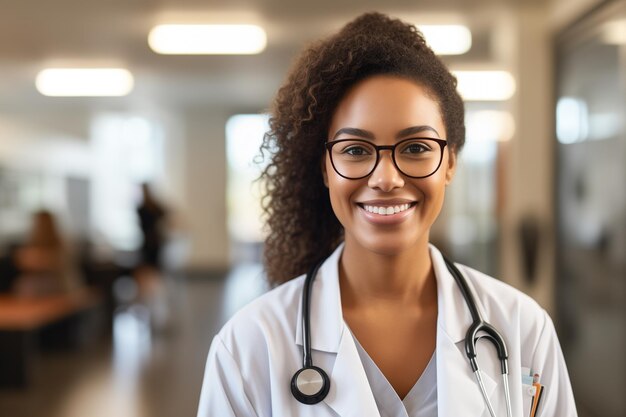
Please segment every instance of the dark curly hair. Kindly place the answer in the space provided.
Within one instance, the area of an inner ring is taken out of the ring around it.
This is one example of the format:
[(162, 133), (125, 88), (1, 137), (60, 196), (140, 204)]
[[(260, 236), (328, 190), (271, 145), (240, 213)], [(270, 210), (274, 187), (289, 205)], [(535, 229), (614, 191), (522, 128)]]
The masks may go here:
[(270, 154), (270, 160), (260, 177), (265, 191), (262, 203), (269, 231), (264, 248), (264, 259), (268, 279), (271, 284), (277, 285), (306, 272), (312, 264), (331, 253), (343, 239), (343, 229), (331, 207), (328, 191), (323, 182), (321, 163), (324, 153), (330, 120), (336, 107), (349, 88), (361, 80), (376, 75), (391, 75), (415, 81), (427, 89), (439, 106), (445, 126), (450, 149), (456, 153), (463, 147), (465, 133), (463, 102), (456, 90), (456, 79), (427, 45), (422, 34), (414, 26), (378, 13), (367, 13), (355, 19), (336, 34), (309, 47), (299, 58), (291, 70), (285, 83), (278, 92), (271, 110), (270, 129), (265, 135), (261, 153), (264, 157)]

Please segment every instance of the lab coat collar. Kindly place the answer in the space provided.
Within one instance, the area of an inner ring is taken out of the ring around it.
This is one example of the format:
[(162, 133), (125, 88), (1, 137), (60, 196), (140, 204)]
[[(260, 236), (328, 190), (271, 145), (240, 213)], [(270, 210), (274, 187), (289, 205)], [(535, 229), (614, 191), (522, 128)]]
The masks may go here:
[[(456, 343), (465, 339), (466, 333), (472, 323), (472, 319), (471, 314), (453, 276), (447, 267), (440, 251), (434, 246), (430, 245), (430, 254), (433, 267), (437, 282), (438, 304), (438, 325), (439, 329), (445, 331), (452, 342)], [(483, 306), (478, 306), (479, 309)]]
[[(438, 415), (444, 417), (473, 416), (483, 416), (486, 408), (480, 388), (476, 380), (464, 351), (464, 342), (455, 343), (442, 328), (438, 326), (436, 346), (437, 356), (437, 393)], [(482, 375), (487, 395), (493, 403), (494, 394), (498, 392), (495, 381), (487, 374), (483, 372)]]
[[(311, 303), (311, 346), (313, 350), (335, 353), (339, 351), (342, 334), (345, 330), (341, 305), (338, 268), (341, 255), (343, 251), (344, 243), (341, 243), (329, 257), (323, 263), (313, 284)], [(302, 320), (302, 300), (300, 300), (296, 332), (295, 344), (302, 346), (303, 335)]]
[(328, 395), (323, 401), (340, 416), (357, 416), (380, 417), (377, 405), (363, 366), (353, 337), (348, 328), (344, 324), (339, 347), (332, 371), (330, 375), (331, 386)]
[[(437, 282), (438, 300), (438, 313), (436, 346), (437, 356), (437, 371), (438, 415), (443, 416), (459, 416), (463, 415), (482, 416), (486, 407), (478, 385), (464, 350), (464, 342), (467, 330), (473, 322), (470, 312), (454, 278), (447, 268), (442, 255), (435, 247), (431, 244), (430, 253)], [(487, 395), (491, 398), (494, 393), (496, 383), (488, 374), (482, 373)], [(484, 316), (484, 310), (477, 299), (477, 307)], [(467, 275), (466, 279), (471, 290), (475, 292)]]
[[(340, 296), (338, 265), (344, 245), (342, 242), (338, 247), (322, 265), (313, 284), (311, 304), (311, 316), (316, 318), (311, 320), (312, 349), (336, 354), (332, 371), (328, 370), (331, 383), (329, 393), (323, 401), (340, 416), (348, 416), (353, 415), (373, 417), (380, 417), (375, 400), (353, 338), (343, 319)], [(296, 344), (302, 345), (302, 303), (300, 303), (296, 333)]]

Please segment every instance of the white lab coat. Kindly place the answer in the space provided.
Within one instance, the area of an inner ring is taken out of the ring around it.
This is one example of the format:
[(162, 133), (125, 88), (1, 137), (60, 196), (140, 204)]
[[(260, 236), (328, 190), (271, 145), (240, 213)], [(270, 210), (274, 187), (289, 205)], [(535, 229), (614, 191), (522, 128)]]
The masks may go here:
[[(199, 407), (198, 417), (256, 416), (315, 417), (333, 416), (380, 417), (352, 336), (342, 316), (338, 277), (338, 263), (343, 246), (340, 246), (323, 264), (313, 286), (311, 302), (311, 331), (313, 363), (326, 371), (331, 381), (330, 392), (320, 404), (303, 405), (291, 395), (290, 384), (292, 377), (302, 366), (302, 340), (301, 299), (304, 276), (290, 281), (261, 296), (238, 312), (214, 338), (208, 356)], [(567, 371), (551, 318), (531, 298), (503, 283), (465, 266), (458, 265), (477, 297), (478, 307), (486, 320), (499, 330), (508, 345), (511, 399), (514, 417), (528, 417), (531, 398), (529, 387), (522, 385), (521, 367), (531, 368), (540, 374), (545, 389), (538, 416), (573, 417), (577, 415)], [(442, 417), (490, 416), (464, 351), (464, 338), (472, 319), (464, 300), (439, 251), (431, 245), (430, 252), (437, 281), (438, 313), (436, 348), (438, 415)], [(499, 363), (492, 344), (484, 341), (478, 344), (478, 360), (483, 372), (486, 388), (498, 417), (507, 415)]]

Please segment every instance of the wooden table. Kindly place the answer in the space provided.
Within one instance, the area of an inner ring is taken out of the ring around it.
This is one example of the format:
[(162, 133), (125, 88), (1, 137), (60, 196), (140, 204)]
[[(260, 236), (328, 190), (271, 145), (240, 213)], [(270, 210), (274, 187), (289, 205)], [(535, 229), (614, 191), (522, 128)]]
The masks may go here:
[(82, 314), (98, 306), (101, 302), (101, 298), (98, 293), (90, 290), (84, 289), (72, 293), (33, 297), (21, 297), (10, 295), (0, 295), (0, 386), (26, 386), (31, 372), (33, 357), (37, 347), (36, 335), (40, 330), (58, 323), (67, 322), (78, 319)]

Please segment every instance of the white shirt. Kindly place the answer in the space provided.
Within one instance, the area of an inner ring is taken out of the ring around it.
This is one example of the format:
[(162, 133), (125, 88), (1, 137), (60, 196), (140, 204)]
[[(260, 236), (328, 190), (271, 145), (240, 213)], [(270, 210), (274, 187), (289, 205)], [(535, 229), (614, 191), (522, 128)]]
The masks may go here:
[[(315, 417), (380, 417), (379, 411), (355, 343), (343, 319), (339, 286), (338, 264), (343, 248), (341, 244), (322, 266), (314, 283), (311, 298), (311, 339), (313, 363), (327, 372), (331, 382), (330, 391), (323, 401), (315, 405), (303, 405), (293, 398), (290, 389), (291, 378), (302, 366), (302, 318), (301, 301), (304, 276), (290, 281), (263, 295), (239, 311), (214, 338), (208, 356), (198, 413), (198, 417), (258, 416)], [(508, 345), (511, 401), (514, 417), (528, 417), (532, 393), (522, 383), (522, 368), (531, 368), (540, 374), (545, 390), (537, 416), (576, 417), (577, 413), (565, 364), (551, 319), (531, 298), (503, 283), (465, 266), (458, 265), (476, 297), (477, 306), (486, 321), (500, 331)], [(464, 351), (465, 334), (473, 320), (454, 279), (447, 269), (439, 251), (431, 245), (430, 253), (437, 282), (438, 306), (436, 345), (437, 405), (439, 417), (490, 416)], [(498, 416), (506, 416), (506, 406), (501, 381), (500, 366), (491, 344), (478, 343), (477, 353), (487, 393)]]
[(404, 399), (400, 399), (392, 386), (380, 369), (353, 335), (354, 340), (371, 389), (381, 417), (437, 417), (437, 399), (436, 356), (435, 352), (421, 375)]

